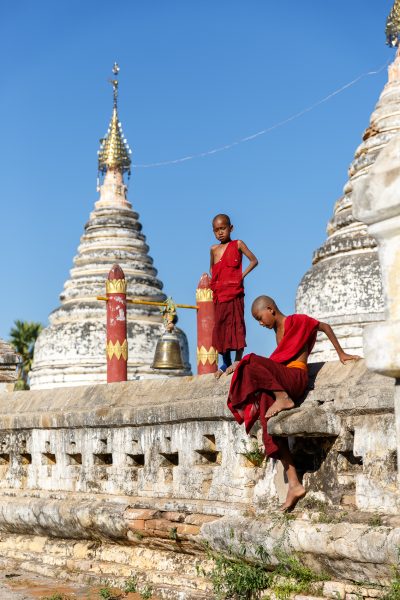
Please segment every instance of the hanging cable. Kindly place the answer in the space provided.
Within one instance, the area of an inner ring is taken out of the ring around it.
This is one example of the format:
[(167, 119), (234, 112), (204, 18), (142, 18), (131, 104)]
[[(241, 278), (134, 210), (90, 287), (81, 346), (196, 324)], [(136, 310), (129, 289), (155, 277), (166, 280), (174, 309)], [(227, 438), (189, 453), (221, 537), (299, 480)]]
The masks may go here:
[(310, 112), (319, 106), (327, 102), (334, 97), (357, 84), (358, 82), (367, 77), (376, 75), (380, 73), (390, 64), (391, 60), (388, 60), (384, 65), (377, 70), (367, 72), (357, 77), (320, 100), (304, 109), (273, 125), (267, 128), (232, 142), (204, 152), (198, 153), (175, 159), (143, 164), (134, 164), (133, 168), (152, 168), (183, 163), (187, 161), (212, 155), (232, 148), (245, 142), (250, 141), (267, 134), (297, 119)]

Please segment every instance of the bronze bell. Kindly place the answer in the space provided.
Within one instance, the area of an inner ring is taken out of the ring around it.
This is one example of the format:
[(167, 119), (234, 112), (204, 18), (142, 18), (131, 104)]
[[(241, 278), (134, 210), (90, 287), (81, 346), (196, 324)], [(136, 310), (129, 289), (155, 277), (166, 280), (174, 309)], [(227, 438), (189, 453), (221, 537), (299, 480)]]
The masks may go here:
[(154, 369), (166, 369), (175, 370), (184, 369), (182, 358), (180, 345), (178, 337), (174, 331), (171, 332), (165, 331), (159, 339), (157, 343), (153, 362), (151, 366)]

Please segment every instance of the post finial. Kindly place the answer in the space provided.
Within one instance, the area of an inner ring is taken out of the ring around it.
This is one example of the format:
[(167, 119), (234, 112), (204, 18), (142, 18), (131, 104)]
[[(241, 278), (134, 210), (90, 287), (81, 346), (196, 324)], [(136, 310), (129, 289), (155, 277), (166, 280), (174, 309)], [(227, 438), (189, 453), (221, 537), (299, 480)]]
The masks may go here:
[(400, 0), (395, 0), (394, 4), (390, 13), (387, 20), (386, 27), (386, 34), (387, 44), (392, 47), (399, 47), (400, 43)]

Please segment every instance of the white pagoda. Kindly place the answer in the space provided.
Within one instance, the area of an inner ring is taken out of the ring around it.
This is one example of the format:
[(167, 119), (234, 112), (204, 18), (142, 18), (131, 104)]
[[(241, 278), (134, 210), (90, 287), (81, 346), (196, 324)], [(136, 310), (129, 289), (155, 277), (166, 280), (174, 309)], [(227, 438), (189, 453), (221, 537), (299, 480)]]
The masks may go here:
[[(137, 212), (133, 211), (127, 197), (126, 175), (130, 173), (131, 162), (129, 145), (124, 137), (118, 114), (118, 77), (119, 67), (115, 63), (113, 71), (114, 104), (110, 125), (98, 151), (98, 162), (102, 183), (99, 189), (100, 195), (86, 225), (70, 275), (60, 296), (61, 305), (49, 316), (50, 324), (41, 333), (36, 343), (32, 370), (30, 374), (30, 386), (35, 389), (102, 383), (106, 383), (106, 311), (104, 302), (97, 301), (97, 296), (104, 295), (106, 278), (113, 264), (118, 263), (125, 273), (128, 295), (143, 300), (164, 301), (166, 297), (162, 292), (163, 284), (157, 277)], [(163, 331), (161, 313), (157, 307), (138, 305), (128, 305), (128, 379), (190, 374), (187, 339), (184, 333), (178, 329), (184, 365), (184, 369), (163, 375), (151, 368), (156, 344)]]
[[(384, 318), (384, 301), (376, 240), (369, 235), (366, 225), (356, 220), (353, 214), (352, 201), (354, 184), (366, 176), (382, 150), (392, 139), (400, 134), (400, 56), (399, 51), (394, 61), (389, 67), (388, 81), (383, 90), (363, 137), (363, 141), (356, 151), (354, 159), (349, 168), (349, 178), (344, 188), (343, 194), (336, 203), (333, 216), (327, 227), (328, 237), (324, 244), (314, 253), (313, 265), (303, 278), (298, 288), (296, 307), (297, 312), (309, 314), (332, 325), (342, 345), (347, 352), (363, 355), (363, 329), (365, 325), (380, 321)], [(314, 362), (336, 360), (338, 356), (324, 335), (318, 340), (310, 359)], [(396, 2), (388, 22), (387, 34), (389, 45), (393, 45), (393, 30), (397, 31), (400, 24), (400, 2)], [(397, 19), (395, 28), (393, 18)]]

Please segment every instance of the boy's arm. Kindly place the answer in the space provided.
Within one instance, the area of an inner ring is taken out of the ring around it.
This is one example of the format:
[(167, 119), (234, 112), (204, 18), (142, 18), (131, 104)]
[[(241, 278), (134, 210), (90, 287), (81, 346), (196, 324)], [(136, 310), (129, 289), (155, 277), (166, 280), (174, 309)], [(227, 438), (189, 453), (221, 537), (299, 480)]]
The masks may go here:
[(342, 348), (335, 334), (330, 325), (326, 323), (320, 322), (318, 328), (318, 330), (326, 334), (328, 338), (331, 342), (335, 349), (338, 355), (340, 361), (344, 364), (348, 361), (353, 360), (359, 360), (361, 357), (357, 355), (351, 355), (346, 353)]
[(258, 264), (258, 260), (254, 254), (252, 253), (244, 242), (240, 240), (238, 240), (238, 247), (241, 252), (247, 257), (250, 262), (246, 269), (245, 270), (242, 275), (242, 279), (244, 279)]
[(213, 246), (212, 248), (211, 246), (210, 251), (210, 277), (212, 277), (212, 270), (214, 262)]

